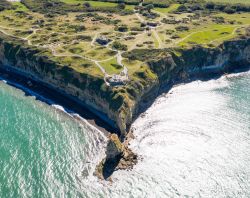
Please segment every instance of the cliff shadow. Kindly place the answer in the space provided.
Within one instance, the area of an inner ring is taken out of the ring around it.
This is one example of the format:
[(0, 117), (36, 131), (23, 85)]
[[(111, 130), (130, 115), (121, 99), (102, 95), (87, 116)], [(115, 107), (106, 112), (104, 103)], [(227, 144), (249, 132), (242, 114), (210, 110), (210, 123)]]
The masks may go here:
[(92, 125), (103, 132), (106, 136), (109, 133), (113, 133), (120, 134), (120, 131), (110, 124), (100, 118), (88, 109), (88, 108), (69, 97), (65, 94), (61, 93), (38, 82), (32, 79), (16, 73), (9, 71), (3, 70), (5, 69), (0, 68), (0, 77), (1, 77), (8, 82), (6, 83), (25, 92), (25, 96), (35, 96), (35, 99), (43, 102), (49, 105), (57, 105), (62, 106), (65, 112), (70, 114), (74, 113), (79, 115), (81, 117), (86, 120)]
[(115, 159), (106, 159), (105, 163), (104, 163), (103, 168), (102, 175), (103, 173), (103, 178), (106, 180), (113, 174), (117, 167), (119, 163), (121, 156), (117, 156)]
[[(147, 111), (147, 109), (151, 107), (157, 98), (163, 94), (169, 93), (170, 90), (175, 86), (177, 86), (181, 84), (185, 84), (193, 82), (198, 80), (204, 82), (211, 80), (217, 80), (223, 76), (223, 75), (232, 74), (236, 74), (246, 72), (250, 70), (250, 64), (248, 61), (247, 63), (243, 62), (245, 63), (240, 63), (240, 65), (236, 67), (238, 68), (230, 67), (224, 71), (218, 71), (202, 72), (197, 74), (189, 75), (189, 77), (185, 79), (183, 79), (179, 76), (178, 76), (174, 78), (170, 81), (166, 82), (165, 83), (163, 79), (158, 89), (159, 90), (156, 90), (154, 94), (152, 94), (145, 96), (137, 111), (134, 115), (133, 120), (134, 121), (141, 115)], [(131, 127), (132, 126), (128, 127), (131, 128)]]

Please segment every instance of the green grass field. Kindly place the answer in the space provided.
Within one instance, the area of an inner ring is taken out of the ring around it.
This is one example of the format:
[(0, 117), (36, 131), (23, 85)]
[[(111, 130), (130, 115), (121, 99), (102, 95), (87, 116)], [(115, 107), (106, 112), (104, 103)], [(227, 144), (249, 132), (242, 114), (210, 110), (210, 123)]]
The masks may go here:
[(190, 32), (191, 34), (186, 35), (186, 33), (180, 36), (185, 39), (179, 43), (177, 44), (180, 46), (185, 46), (189, 44), (205, 44), (214, 43), (218, 40), (219, 41), (223, 41), (224, 38), (233, 38), (234, 36), (234, 31), (237, 27), (238, 26), (228, 25), (210, 25), (207, 27), (203, 27), (202, 30), (191, 30), (194, 32)]
[(117, 74), (121, 72), (122, 68), (121, 66), (117, 64), (117, 62), (116, 58), (112, 58), (114, 59), (111, 59), (107, 61), (102, 62), (100, 63), (107, 73), (111, 75), (112, 74)]
[(28, 11), (28, 8), (26, 7), (24, 7), (26, 6), (19, 2), (11, 2), (13, 6), (14, 5), (16, 8), (16, 10), (23, 11)]
[(155, 10), (162, 13), (170, 13), (176, 10), (180, 5), (181, 4), (172, 4), (167, 8), (154, 8), (154, 10)]
[[(161, 49), (175, 47), (188, 47), (199, 44), (208, 47), (214, 47), (226, 40), (232, 39), (246, 34), (246, 27), (250, 25), (250, 13), (244, 12), (232, 14), (227, 14), (223, 12), (214, 12), (210, 15), (200, 16), (193, 19), (193, 13), (184, 13), (178, 14), (171, 12), (178, 8), (181, 4), (173, 4), (166, 8), (154, 8), (153, 12), (160, 14), (155, 18), (148, 18), (141, 14), (139, 15), (129, 11), (127, 15), (119, 14), (120, 10), (111, 14), (103, 11), (115, 8), (119, 4), (101, 1), (73, 0), (60, 0), (66, 4), (67, 9), (73, 5), (82, 8), (85, 2), (89, 2), (92, 7), (104, 8), (91, 14), (81, 10), (76, 12), (72, 11), (66, 14), (59, 14), (52, 17), (49, 17), (42, 12), (30, 11), (33, 10), (29, 6), (25, 7), (22, 3), (18, 2), (12, 3), (17, 9), (6, 9), (0, 13), (0, 31), (5, 34), (13, 36), (20, 39), (26, 40), (28, 45), (48, 50), (47, 56), (82, 73), (90, 73), (98, 76), (103, 75), (100, 66), (110, 75), (115, 74), (119, 74), (123, 68), (117, 62), (117, 52), (110, 49), (112, 42), (116, 41), (128, 47), (128, 51), (135, 49)], [(123, 58), (122, 63), (128, 68), (128, 72), (130, 76), (138, 77), (138, 71), (142, 71), (145, 66), (144, 62), (133, 61)], [(141, 20), (156, 22), (159, 24), (156, 28), (147, 28), (138, 30), (141, 26)], [(102, 36), (107, 37), (110, 41), (110, 46), (102, 46), (94, 40)], [(117, 31), (117, 26), (127, 25), (129, 31), (123, 32)], [(159, 23), (164, 19), (170, 19), (175, 20), (175, 23)], [(231, 3), (236, 2), (250, 3), (250, 0), (245, 1), (239, 0), (232, 0)], [(229, 2), (229, 0), (208, 0), (210, 1)], [(126, 9), (134, 9), (132, 5), (126, 5)], [(39, 2), (31, 0), (35, 3)]]
[(92, 1), (76, 0), (60, 0), (65, 3), (72, 4), (82, 3), (82, 4), (87, 2), (90, 3), (91, 6), (96, 7), (114, 7), (118, 5), (115, 3), (106, 2)]
[[(82, 4), (87, 2), (93, 7), (115, 7), (119, 4), (110, 2), (93, 1), (77, 0), (59, 0), (61, 1), (68, 4), (75, 4), (80, 3)], [(126, 8), (128, 10), (133, 10), (134, 8), (134, 6), (132, 5), (126, 5), (125, 9)]]

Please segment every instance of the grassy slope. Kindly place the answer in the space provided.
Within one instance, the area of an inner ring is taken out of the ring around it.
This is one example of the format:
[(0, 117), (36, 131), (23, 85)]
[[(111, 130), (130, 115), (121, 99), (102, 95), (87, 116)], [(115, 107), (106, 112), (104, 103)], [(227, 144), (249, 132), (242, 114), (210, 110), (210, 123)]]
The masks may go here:
[[(148, 32), (137, 32), (135, 35), (130, 32), (121, 32), (115, 31), (115, 26), (127, 25), (129, 30), (132, 27), (140, 27), (141, 23), (135, 14), (121, 16), (119, 13), (114, 14), (99, 12), (92, 13), (80, 12), (67, 12), (67, 15), (57, 15), (53, 17), (44, 16), (40, 13), (30, 12), (19, 3), (13, 3), (19, 6), (18, 10), (22, 10), (26, 13), (17, 12), (13, 10), (6, 10), (0, 13), (0, 30), (8, 33), (14, 36), (18, 35), (24, 39), (29, 35), (18, 29), (24, 29), (32, 31), (33, 26), (37, 31), (30, 34), (29, 40), (32, 44), (27, 48), (31, 48), (35, 44), (47, 50), (40, 54), (45, 60), (50, 60), (54, 61), (60, 65), (56, 68), (72, 68), (83, 77), (90, 76), (98, 81), (93, 82), (92, 87), (88, 87), (89, 90), (95, 90), (101, 98), (105, 98), (110, 104), (109, 108), (117, 113), (121, 105), (123, 114), (119, 114), (122, 116), (127, 116), (127, 109), (143, 91), (157, 79), (157, 75), (151, 70), (146, 62), (151, 59), (166, 57), (168, 51), (167, 47), (188, 46), (193, 42), (206, 45), (212, 42), (213, 43), (238, 36), (233, 34), (236, 27), (250, 24), (248, 13), (237, 14), (231, 15), (221, 14), (226, 20), (236, 20), (236, 23), (232, 24), (227, 21), (223, 24), (216, 24), (213, 20), (212, 16), (201, 16), (195, 19), (191, 19), (188, 23), (180, 22), (184, 19), (186, 19), (190, 13), (178, 14), (170, 14), (179, 22), (175, 24), (164, 24), (156, 29), (154, 33), (149, 28)], [(98, 35), (104, 35), (113, 41), (115, 40), (128, 45), (133, 49), (132, 45), (143, 44), (144, 51), (138, 55), (141, 58), (133, 61), (125, 58), (121, 62), (127, 66), (129, 75), (129, 83), (125, 86), (107, 88), (103, 80), (104, 75), (96, 63), (97, 62), (104, 67), (108, 74), (118, 74), (121, 70), (117, 64), (115, 56), (111, 50), (92, 42)], [(162, 45), (167, 35), (166, 30), (175, 30), (175, 34), (180, 35), (181, 39), (171, 39), (172, 46)], [(158, 18), (152, 20), (159, 21), (172, 10), (176, 9), (179, 6), (175, 4), (168, 8), (159, 9), (163, 14)], [(92, 6), (97, 6), (101, 7), (116, 6), (116, 3), (93, 2)], [(71, 7), (69, 4), (75, 4), (80, 2), (75, 0), (61, 0), (67, 3), (62, 6)], [(188, 26), (190, 30), (184, 32), (177, 30), (176, 26)], [(84, 40), (77, 36), (86, 36), (90, 38)], [(83, 29), (74, 28), (85, 25)], [(163, 31), (158, 36), (155, 32)], [(68, 80), (72, 77), (67, 74)], [(110, 20), (111, 23), (105, 23)], [(146, 45), (145, 41), (150, 43)], [(152, 51), (149, 50), (152, 45)], [(115, 19), (117, 23), (113, 23)], [(149, 56), (148, 60), (145, 56)], [(157, 70), (158, 64), (155, 67)], [(237, 21), (242, 23), (241, 25)]]
[[(110, 2), (93, 1), (77, 0), (59, 0), (61, 1), (68, 4), (75, 4), (80, 3), (82, 4), (87, 2), (93, 7), (115, 7), (119, 4)], [(134, 8), (134, 6), (130, 5), (126, 5), (126, 8), (124, 9), (133, 10)]]
[(153, 9), (155, 10), (162, 13), (169, 13), (176, 10), (180, 5), (181, 4), (172, 4), (167, 8), (157, 8), (157, 7)]
[(212, 42), (217, 39), (222, 39), (220, 38), (226, 37), (233, 33), (234, 29), (238, 26), (224, 25), (210, 25), (208, 26), (203, 28), (202, 30), (198, 29), (192, 29), (194, 30), (190, 31), (190, 34), (182, 34), (179, 36), (186, 38), (186, 39), (178, 44), (181, 46), (185, 46), (192, 43), (203, 44), (207, 44)]
[(108, 74), (116, 74), (120, 73), (121, 69), (122, 71), (122, 67), (120, 67), (117, 63), (117, 62), (116, 58), (113, 58), (107, 61), (105, 61), (100, 63), (104, 69), (105, 69)]
[(16, 10), (23, 11), (28, 11), (28, 8), (26, 6), (19, 2), (12, 2), (12, 5), (16, 7)]
[(62, 2), (70, 4), (83, 3), (81, 4), (88, 2), (89, 2), (91, 6), (98, 7), (114, 7), (118, 5), (116, 3), (104, 2), (92, 1), (76, 0), (61, 0)]
[[(22, 16), (16, 15), (16, 12), (12, 10), (6, 10), (0, 13), (0, 25), (2, 30), (13, 35), (24, 38), (30, 35), (24, 29), (29, 30), (39, 18), (45, 21), (42, 27), (34, 34), (29, 37), (33, 44), (45, 45), (56, 44), (53, 48), (59, 56), (51, 58), (71, 67), (80, 72), (87, 73), (92, 73), (98, 75), (102, 75), (94, 61), (100, 61), (101, 64), (109, 74), (117, 74), (122, 70), (116, 64), (115, 53), (97, 44), (92, 45), (91, 42), (97, 32), (98, 34), (107, 33), (107, 36), (112, 40), (117, 40), (126, 45), (131, 49), (137, 48), (136, 44), (141, 44), (141, 48), (147, 49), (152, 48), (164, 48), (176, 46), (188, 46), (192, 44), (202, 44), (206, 46), (210, 44), (216, 45), (227, 39), (233, 38), (237, 36), (236, 28), (243, 27), (247, 24), (250, 24), (250, 14), (246, 13), (228, 15), (223, 13), (213, 15), (224, 17), (227, 22), (224, 24), (215, 24), (210, 17), (204, 17), (199, 20), (195, 20), (187, 24), (164, 25), (156, 30), (154, 33), (148, 34), (140, 32), (132, 39), (125, 40), (124, 37), (131, 33), (121, 33), (114, 30), (116, 25), (112, 24), (105, 24), (106, 19), (116, 20), (120, 21), (118, 25), (125, 24), (129, 27), (139, 27), (140, 23), (138, 19), (135, 15), (131, 15), (121, 16), (115, 13), (111, 17), (107, 14), (96, 12), (98, 17), (104, 17), (104, 21), (92, 20), (96, 18), (84, 15), (83, 21), (76, 20), (76, 16), (85, 13), (68, 13), (68, 16), (63, 15), (52, 18), (46, 18), (41, 14), (29, 12), (27, 8), (20, 3), (12, 3), (17, 6), (19, 11), (24, 11), (28, 13), (28, 16)], [(169, 46), (165, 40), (172, 38), (165, 32), (170, 29), (174, 30), (178, 25), (189, 26), (190, 30), (182, 32), (176, 30), (174, 34), (180, 35), (180, 39), (172, 39)], [(136, 63), (124, 60), (123, 63), (128, 67), (130, 76), (140, 70), (141, 63)], [(177, 8), (180, 4), (173, 4), (168, 8), (154, 8), (158, 11), (162, 13), (161, 17), (167, 17), (169, 13)], [(117, 6), (117, 3), (102, 2), (96, 1), (88, 1), (94, 6), (102, 7)], [(68, 4), (74, 4), (87, 2), (83, 0), (60, 0)], [(86, 30), (76, 32), (71, 26), (85, 25)], [(177, 20), (181, 20), (182, 18), (186, 18), (188, 14), (180, 14), (176, 15), (171, 13)], [(87, 40), (79, 40), (76, 35), (84, 35), (90, 38)], [(236, 23), (232, 24), (227, 23), (231, 20), (236, 20)], [(86, 57), (87, 59), (79, 57), (77, 59), (75, 55)], [(27, 20), (30, 15), (33, 19)], [(241, 28), (240, 33), (245, 33)], [(160, 17), (155, 20), (160, 21)], [(194, 26), (194, 22), (198, 24)], [(14, 29), (20, 29), (18, 31)], [(93, 59), (93, 61), (88, 60)]]
[(11, 6), (11, 5), (8, 1), (4, 0), (1, 0), (0, 2), (0, 6), (6, 8), (12, 7)]

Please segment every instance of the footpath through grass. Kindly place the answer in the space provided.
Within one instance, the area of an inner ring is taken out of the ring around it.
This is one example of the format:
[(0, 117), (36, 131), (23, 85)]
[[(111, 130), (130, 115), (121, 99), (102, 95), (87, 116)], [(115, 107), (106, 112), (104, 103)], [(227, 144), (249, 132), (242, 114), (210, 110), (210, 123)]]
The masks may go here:
[(180, 5), (181, 4), (171, 4), (169, 7), (165, 8), (157, 8), (157, 7), (153, 9), (156, 11), (160, 12), (164, 14), (165, 13), (170, 13), (176, 10)]
[(232, 38), (234, 36), (232, 35), (234, 31), (237, 26), (233, 25), (210, 25), (206, 27), (203, 27), (202, 31), (201, 29), (192, 30), (189, 34), (185, 33), (180, 35), (184, 40), (178, 43), (179, 46), (187, 46), (191, 44), (207, 44), (211, 43), (216, 40), (223, 40), (223, 38), (228, 38), (231, 34)]
[[(79, 4), (89, 3), (91, 7), (103, 7), (101, 8), (110, 7), (115, 7), (119, 5), (116, 3), (109, 2), (95, 1), (79, 0), (59, 0), (62, 2), (69, 4), (76, 4), (81, 3)], [(133, 10), (134, 8), (134, 6), (132, 5), (126, 5), (125, 9), (129, 10)]]
[(117, 3), (104, 2), (96, 1), (92, 1), (76, 0), (59, 0), (61, 1), (68, 4), (78, 4), (78, 3), (82, 4), (88, 2), (91, 6), (96, 7), (113, 7), (117, 6)]

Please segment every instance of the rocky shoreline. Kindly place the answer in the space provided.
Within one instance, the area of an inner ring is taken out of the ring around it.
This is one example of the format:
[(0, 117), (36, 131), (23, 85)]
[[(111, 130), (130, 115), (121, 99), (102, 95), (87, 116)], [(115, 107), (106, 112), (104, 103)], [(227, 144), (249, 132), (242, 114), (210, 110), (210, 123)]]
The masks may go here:
[[(28, 95), (30, 94), (25, 90), (26, 88), (35, 93), (41, 96), (42, 97), (36, 97), (36, 99), (40, 100), (43, 102), (47, 103), (47, 100), (42, 99), (45, 98), (49, 100), (51, 106), (51, 103), (54, 103), (63, 107), (71, 112), (77, 113), (89, 123), (101, 131), (107, 136), (111, 133), (117, 133), (117, 129), (110, 125), (88, 109), (84, 105), (72, 100), (68, 95), (62, 93), (57, 90), (47, 86), (31, 78), (20, 73), (14, 71), (10, 69), (5, 69), (8, 67), (2, 67), (4, 66), (0, 65), (0, 78), (7, 80), (7, 84), (11, 84), (10, 85), (20, 89), (24, 88), (23, 91)], [(22, 85), (20, 86), (15, 86), (17, 85)]]
[[(129, 147), (129, 142), (134, 138), (132, 129), (126, 135), (122, 142), (117, 135), (117, 129), (113, 128), (104, 121), (97, 116), (91, 112), (85, 107), (73, 101), (66, 95), (56, 91), (56, 90), (48, 87), (26, 76), (21, 75), (10, 70), (5, 70), (0, 65), (0, 78), (7, 80), (8, 84), (15, 87), (16, 83), (50, 100), (68, 109), (73, 111), (78, 114), (85, 119), (92, 125), (104, 133), (108, 138), (108, 142), (106, 150), (106, 156), (96, 167), (94, 174), (97, 177), (102, 180), (112, 181), (111, 177), (114, 171), (121, 170), (129, 170), (133, 168), (137, 164), (138, 160), (137, 154), (132, 151)], [(212, 74), (205, 73), (200, 76), (194, 76), (187, 79), (181, 81), (177, 79), (170, 84), (166, 84), (162, 86), (158, 93), (156, 97), (163, 93), (168, 92), (173, 86), (184, 83), (188, 83), (197, 80), (204, 80), (204, 81), (221, 77), (222, 75), (226, 75), (227, 73), (219, 72), (215, 72)], [(250, 64), (241, 68), (233, 69), (228, 73), (234, 73), (244, 72), (250, 69)], [(140, 112), (143, 112), (154, 102), (152, 101), (141, 107)], [(43, 102), (47, 102), (40, 98), (36, 98)], [(24, 90), (27, 95), (28, 93)], [(21, 89), (19, 86), (17, 88)]]
[(103, 180), (107, 180), (112, 181), (111, 176), (112, 175), (114, 171), (121, 170), (128, 170), (132, 169), (134, 165), (138, 162), (138, 157), (128, 146), (128, 144), (131, 139), (130, 140), (130, 135), (127, 136), (125, 141), (122, 143), (119, 138), (116, 134), (112, 134), (109, 136), (109, 140), (107, 146), (106, 152), (106, 156), (96, 167), (94, 174), (96, 176), (100, 179)]
[[(199, 46), (188, 49), (171, 49), (165, 49), (161, 51), (152, 51), (151, 54), (156, 54), (150, 60), (146, 61), (149, 68), (144, 73), (140, 73), (142, 82), (139, 85), (134, 82), (130, 82), (125, 86), (131, 90), (125, 95), (119, 95), (115, 89), (107, 88), (102, 90), (103, 80), (97, 76), (88, 75), (58, 64), (44, 57), (39, 56), (35, 50), (23, 47), (20, 43), (14, 43), (11, 41), (0, 40), (0, 69), (1, 74), (10, 80), (14, 80), (23, 85), (46, 97), (50, 98), (61, 105), (80, 114), (80, 115), (105, 133), (110, 137), (106, 153), (107, 157), (97, 166), (97, 177), (104, 179), (108, 179), (114, 170), (121, 169), (130, 169), (137, 161), (137, 157), (128, 147), (131, 132), (130, 128), (134, 120), (152, 104), (154, 100), (164, 90), (166, 93), (172, 86), (182, 82), (189, 82), (193, 80), (200, 79), (212, 78), (240, 70), (245, 70), (249, 69), (250, 63), (250, 38), (228, 41), (215, 48), (206, 48)], [(152, 76), (148, 77), (146, 72), (151, 72)], [(129, 53), (139, 53), (134, 50)], [(118, 97), (113, 97), (116, 93)], [(112, 155), (113, 152), (117, 154)]]
[[(10, 85), (19, 89), (23, 90), (28, 97), (30, 91), (34, 92), (37, 96), (36, 99), (46, 103), (50, 105), (54, 103), (61, 106), (70, 111), (79, 114), (83, 118), (89, 123), (101, 131), (108, 137), (108, 141), (106, 153), (106, 157), (97, 165), (96, 170), (94, 174), (100, 179), (111, 180), (111, 176), (114, 171), (119, 170), (125, 170), (132, 169), (137, 162), (137, 156), (129, 147), (129, 142), (133, 137), (132, 132), (129, 132), (126, 136), (123, 142), (119, 139), (117, 129), (112, 127), (93, 113), (87, 109), (84, 105), (71, 100), (71, 98), (64, 94), (37, 81), (19, 73), (11, 69), (3, 68), (0, 64), (0, 79), (6, 80), (6, 83)], [(75, 119), (79, 119), (77, 116)]]

